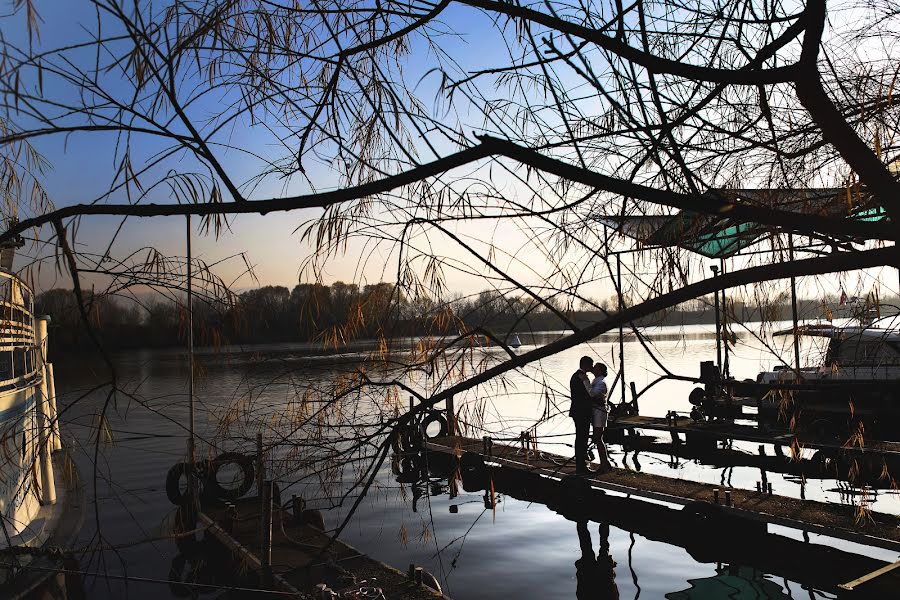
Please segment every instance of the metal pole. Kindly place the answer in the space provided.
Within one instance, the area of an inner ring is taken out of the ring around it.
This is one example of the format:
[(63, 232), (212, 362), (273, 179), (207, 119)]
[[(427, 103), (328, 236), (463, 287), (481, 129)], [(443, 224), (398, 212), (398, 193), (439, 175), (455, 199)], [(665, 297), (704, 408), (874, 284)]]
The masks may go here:
[[(729, 349), (728, 331), (727, 326), (728, 318), (727, 314), (726, 291), (724, 288), (721, 290), (722, 302), (721, 308), (722, 312), (722, 331), (724, 355), (723, 372), (726, 379), (730, 374)], [(721, 272), (723, 276), (726, 272), (725, 259), (721, 258)]]
[(192, 243), (191, 216), (186, 214), (186, 276), (187, 298), (186, 302), (187, 316), (188, 364), (189, 369), (188, 382), (189, 408), (189, 475), (187, 479), (189, 496), (192, 506), (196, 506), (197, 494), (197, 487), (194, 478), (196, 459), (195, 436), (194, 374), (193, 306), (192, 301)]
[[(795, 375), (799, 380), (800, 374), (800, 359), (799, 342), (798, 313), (796, 287), (796, 279), (792, 275), (790, 279), (791, 289), (791, 301), (792, 309), (793, 331), (794, 352), (795, 364)], [(789, 235), (788, 239), (789, 243), (789, 260), (793, 263), (794, 257), (793, 235)]]
[[(621, 389), (621, 403), (624, 407), (626, 400), (625, 366), (624, 359), (624, 331), (623, 324), (619, 324), (619, 365)], [(620, 254), (616, 253), (617, 288), (617, 307), (619, 314), (623, 311), (624, 305), (622, 292), (621, 269), (621, 259)]]
[(456, 423), (454, 397), (450, 396), (446, 401), (446, 413), (447, 422), (448, 436), (455, 436), (456, 432), (455, 421)]
[[(722, 373), (722, 358), (720, 314), (719, 294), (717, 289), (714, 293), (715, 301), (714, 300), (715, 315), (715, 328), (717, 357), (717, 367), (720, 377)], [(710, 268), (714, 278), (718, 278), (719, 267), (713, 264)]]

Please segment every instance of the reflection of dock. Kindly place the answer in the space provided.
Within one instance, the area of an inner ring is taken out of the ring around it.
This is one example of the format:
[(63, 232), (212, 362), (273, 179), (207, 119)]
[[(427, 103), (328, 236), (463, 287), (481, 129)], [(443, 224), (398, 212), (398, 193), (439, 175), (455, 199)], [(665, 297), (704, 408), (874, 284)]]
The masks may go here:
[[(597, 487), (574, 493), (572, 489), (561, 491), (559, 481), (523, 469), (493, 468), (488, 475), (469, 468), (461, 468), (462, 484), (466, 491), (485, 490), (485, 504), (487, 508), (491, 491), (526, 502), (543, 504), (572, 521), (580, 523), (590, 520), (642, 536), (647, 539), (683, 548), (698, 562), (730, 565), (727, 572), (745, 566), (819, 590), (838, 592), (841, 586), (865, 573), (871, 574), (889, 566), (882, 561), (825, 545), (772, 533), (758, 523), (747, 524), (743, 519), (716, 518), (679, 507), (606, 493)], [(861, 595), (852, 598), (878, 598), (893, 597), (886, 590), (896, 590), (897, 579), (886, 573), (856, 588)], [(432, 474), (453, 478), (454, 461), (450, 455), (429, 456), (428, 466)], [(624, 557), (616, 556), (620, 564)]]
[[(591, 488), (690, 507), (691, 510), (709, 511), (761, 525), (771, 524), (784, 526), (896, 551), (900, 550), (900, 533), (895, 516), (872, 512), (867, 513), (862, 525), (857, 523), (857, 513), (855, 507), (804, 500), (739, 489), (721, 489), (717, 486), (697, 482), (620, 469), (602, 475), (594, 474), (581, 479)], [(464, 457), (467, 453), (475, 460), (541, 476), (564, 479), (575, 472), (570, 459), (543, 452), (536, 452), (515, 446), (492, 443), (486, 454), (483, 440), (460, 437), (433, 438), (427, 445), (428, 450)], [(713, 499), (718, 492), (720, 504), (714, 504)]]
[[(570, 459), (520, 447), (455, 436), (435, 438), (426, 443), (426, 450), (449, 458), (448, 473), (459, 467), (465, 488), (483, 488), (502, 491), (520, 499), (543, 503), (570, 519), (580, 521), (587, 518), (641, 534), (648, 538), (684, 547), (700, 561), (755, 565), (769, 573), (836, 591), (863, 579), (866, 586), (856, 585), (868, 597), (884, 597), (875, 590), (897, 589), (895, 565), (828, 546), (806, 542), (768, 532), (768, 525), (779, 525), (894, 551), (900, 550), (900, 534), (895, 516), (870, 512), (859, 525), (854, 507), (822, 503), (736, 489), (727, 489), (728, 505), (712, 503), (716, 489), (720, 501), (725, 501), (725, 491), (718, 486), (619, 469), (602, 475), (576, 476)], [(444, 462), (434, 455), (428, 464), (432, 468)]]
[(802, 448), (833, 451), (842, 453), (880, 455), (900, 458), (900, 442), (882, 441), (868, 441), (862, 446), (847, 446), (837, 441), (825, 439), (805, 433), (794, 433), (784, 430), (763, 430), (755, 426), (718, 421), (694, 421), (686, 417), (680, 417), (675, 420), (657, 417), (639, 416), (625, 416), (619, 418), (609, 427), (609, 431), (635, 429), (644, 429), (668, 432), (674, 434), (684, 434), (688, 444), (696, 442), (700, 445), (711, 441), (730, 439), (790, 447), (795, 444)]

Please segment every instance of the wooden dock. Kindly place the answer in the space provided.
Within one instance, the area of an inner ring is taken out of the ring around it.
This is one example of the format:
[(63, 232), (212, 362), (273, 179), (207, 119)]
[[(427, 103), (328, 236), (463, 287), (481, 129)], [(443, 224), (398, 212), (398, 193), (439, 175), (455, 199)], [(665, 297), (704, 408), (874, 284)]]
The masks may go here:
[[(685, 507), (692, 511), (711, 512), (739, 519), (744, 522), (785, 526), (871, 546), (900, 552), (900, 521), (896, 516), (869, 511), (862, 515), (853, 507), (792, 498), (739, 489), (728, 489), (718, 486), (635, 471), (615, 469), (608, 473), (580, 477), (589, 487), (630, 497), (664, 502)], [(477, 461), (567, 483), (575, 473), (573, 461), (569, 458), (527, 449), (520, 446), (495, 443), (486, 452), (483, 440), (455, 436), (431, 439), (426, 444), (426, 450), (463, 458), (468, 453)], [(715, 503), (717, 493), (720, 502)]]
[[(528, 471), (506, 468), (491, 468), (489, 478), (467, 469), (457, 469), (455, 457), (444, 453), (432, 453), (427, 456), (431, 476), (461, 477), (462, 487), (469, 492), (484, 490), (486, 508), (494, 493), (526, 502), (542, 504), (573, 522), (594, 521), (687, 551), (698, 562), (750, 566), (776, 578), (783, 578), (816, 589), (845, 596), (847, 590), (853, 590), (852, 598), (893, 598), (900, 584), (895, 565), (873, 558), (837, 548), (826, 538), (820, 542), (783, 535), (779, 532), (769, 532), (762, 522), (742, 523), (733, 518), (711, 519), (683, 508), (609, 493), (591, 487), (589, 494), (573, 494), (571, 489), (561, 490), (559, 481), (551, 477), (537, 476)], [(624, 557), (612, 556), (621, 563)]]
[(248, 568), (259, 573), (260, 589), (270, 590), (278, 597), (319, 598), (315, 591), (317, 584), (324, 583), (337, 593), (372, 584), (383, 589), (386, 598), (401, 600), (437, 600), (445, 597), (428, 587), (415, 583), (407, 574), (378, 561), (339, 541), (333, 541), (328, 533), (295, 517), (290, 510), (272, 510), (270, 555), (266, 555), (261, 537), (261, 518), (262, 500), (257, 496), (243, 498), (229, 505), (206, 506), (199, 516), (200, 525), (219, 543), (223, 545)]

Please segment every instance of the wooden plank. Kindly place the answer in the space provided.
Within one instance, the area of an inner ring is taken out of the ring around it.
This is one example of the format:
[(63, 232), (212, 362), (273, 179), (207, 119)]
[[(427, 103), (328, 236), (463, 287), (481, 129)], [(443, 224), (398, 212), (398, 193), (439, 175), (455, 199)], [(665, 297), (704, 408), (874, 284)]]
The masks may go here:
[(860, 586), (881, 576), (891, 572), (900, 567), (900, 561), (898, 561), (880, 568), (845, 584), (840, 584), (838, 587), (843, 590), (849, 591), (853, 591), (856, 587)]

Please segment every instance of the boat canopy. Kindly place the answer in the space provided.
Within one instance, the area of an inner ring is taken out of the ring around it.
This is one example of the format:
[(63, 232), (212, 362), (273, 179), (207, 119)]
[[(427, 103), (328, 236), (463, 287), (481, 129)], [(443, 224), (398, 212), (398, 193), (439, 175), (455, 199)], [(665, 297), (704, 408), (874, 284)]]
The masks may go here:
[[(855, 338), (862, 340), (880, 340), (892, 342), (900, 342), (900, 333), (894, 330), (875, 327), (841, 326), (826, 324), (810, 324), (797, 327), (797, 335), (842, 339)], [(793, 328), (775, 332), (773, 336), (784, 336), (794, 334)]]
[[(709, 258), (726, 258), (755, 243), (761, 238), (775, 232), (772, 226), (725, 217), (690, 211), (681, 211), (672, 215), (626, 216), (596, 216), (597, 221), (626, 236), (633, 238), (646, 245), (661, 247), (681, 247)], [(865, 206), (865, 197), (849, 188), (816, 188), (796, 190), (772, 189), (730, 189), (712, 190), (702, 195), (709, 198), (723, 196), (736, 203), (745, 203), (805, 214), (815, 214), (827, 216), (843, 216), (849, 219), (868, 221), (888, 220), (888, 216), (881, 207)]]

